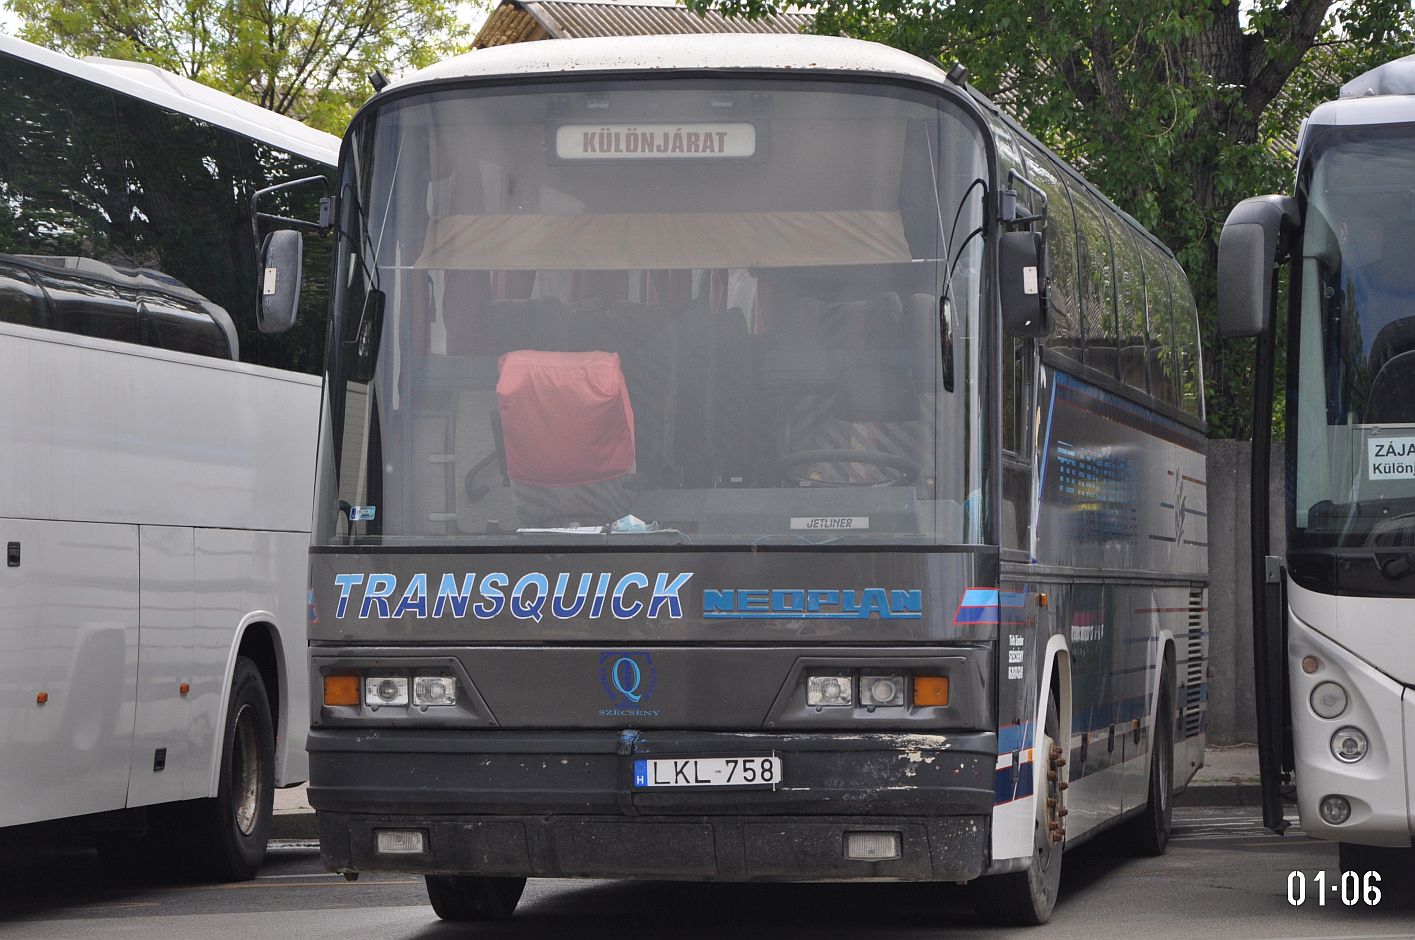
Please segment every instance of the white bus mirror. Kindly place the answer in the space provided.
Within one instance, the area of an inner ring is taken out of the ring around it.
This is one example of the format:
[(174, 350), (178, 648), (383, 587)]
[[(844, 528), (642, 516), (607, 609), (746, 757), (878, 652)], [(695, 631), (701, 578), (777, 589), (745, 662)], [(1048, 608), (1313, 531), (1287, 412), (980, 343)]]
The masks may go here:
[(259, 289), (259, 330), (264, 333), (280, 333), (289, 330), (297, 320), (302, 268), (302, 237), (298, 232), (291, 230), (277, 230), (266, 236), (261, 251)]
[(1245, 199), (1232, 210), (1225, 223), (1220, 237), (1217, 274), (1218, 325), (1222, 335), (1232, 338), (1255, 336), (1264, 333), (1271, 325), (1273, 274), (1286, 234), (1295, 230), (1300, 219), (1295, 198), (1288, 196), (1269, 195)]
[(1044, 337), (1050, 330), (1046, 247), (1042, 234), (1030, 231), (1004, 232), (1000, 237), (998, 265), (1003, 326), (1006, 334), (1017, 337)]

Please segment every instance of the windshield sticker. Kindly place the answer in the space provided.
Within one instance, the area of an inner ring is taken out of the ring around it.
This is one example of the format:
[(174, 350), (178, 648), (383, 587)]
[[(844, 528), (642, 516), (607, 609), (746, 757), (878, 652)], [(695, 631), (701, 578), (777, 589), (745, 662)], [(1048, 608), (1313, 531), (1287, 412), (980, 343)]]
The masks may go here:
[(373, 521), (376, 517), (376, 507), (372, 506), (350, 506), (349, 511), (349, 520), (352, 522)]
[(886, 590), (879, 587), (859, 590), (810, 589), (752, 589), (704, 590), (704, 619), (753, 619), (776, 618), (809, 619), (921, 619), (922, 592), (918, 590)]
[(860, 530), (869, 528), (869, 517), (792, 517), (790, 521), (790, 528), (794, 530)]
[(1399, 438), (1371, 438), (1367, 439), (1368, 451), (1368, 477), (1372, 480), (1390, 480), (1415, 479), (1415, 437), (1401, 437)]
[(493, 571), (481, 576), (474, 573), (432, 575), (416, 572), (403, 581), (393, 573), (348, 573), (334, 576), (339, 595), (334, 619), (344, 619), (351, 609), (359, 619), (441, 618), (445, 616), (490, 620), (509, 612), (517, 620), (570, 620), (585, 616), (594, 620), (607, 612), (621, 621), (640, 617), (682, 619), (681, 591), (693, 574), (631, 572), (618, 576), (611, 573), (582, 573), (578, 578), (563, 572), (553, 578), (542, 573), (528, 573), (514, 581), (504, 572)]
[(747, 121), (731, 123), (602, 125), (568, 124), (556, 128), (556, 157), (571, 160), (697, 158), (745, 158), (753, 156), (756, 150), (756, 127)]

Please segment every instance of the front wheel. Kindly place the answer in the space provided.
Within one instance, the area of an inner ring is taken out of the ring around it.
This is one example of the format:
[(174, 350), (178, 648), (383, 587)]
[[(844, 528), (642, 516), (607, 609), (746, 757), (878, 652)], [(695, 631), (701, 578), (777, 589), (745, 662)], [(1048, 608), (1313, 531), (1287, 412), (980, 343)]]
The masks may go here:
[(1050, 697), (1042, 737), (1034, 754), (1047, 762), (1042, 775), (1043, 786), (1035, 799), (1034, 844), (1030, 866), (1025, 870), (981, 877), (969, 884), (971, 898), (979, 920), (992, 925), (1029, 926), (1045, 923), (1052, 913), (1059, 889), (1064, 840), (1066, 761), (1059, 743), (1059, 702), (1054, 692)]
[(525, 877), (498, 877), (455, 875), (426, 875), (425, 879), (429, 902), (440, 919), (454, 922), (497, 921), (511, 917), (526, 885)]

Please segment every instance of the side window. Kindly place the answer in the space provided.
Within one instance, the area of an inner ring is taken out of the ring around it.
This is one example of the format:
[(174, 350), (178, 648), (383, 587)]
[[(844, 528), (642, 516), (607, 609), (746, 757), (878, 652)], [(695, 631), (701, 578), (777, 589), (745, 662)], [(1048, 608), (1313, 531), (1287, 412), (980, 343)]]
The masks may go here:
[(1115, 301), (1110, 240), (1104, 216), (1107, 211), (1084, 186), (1068, 180), (1076, 212), (1079, 241), (1082, 329), (1085, 345), (1084, 361), (1089, 366), (1111, 376), (1117, 375)]
[(1170, 261), (1170, 285), (1172, 297), (1175, 343), (1178, 404), (1185, 411), (1201, 418), (1204, 412), (1203, 389), (1197, 308), (1185, 274), (1177, 262)]
[(233, 347), (235, 340), (234, 329), (224, 311), (194, 299), (189, 300), (170, 294), (147, 294), (139, 303), (139, 324), (144, 344), (166, 349), (220, 358), (238, 358)]
[(30, 326), (48, 326), (46, 306), (42, 293), (31, 277), (18, 267), (0, 264), (0, 322), (20, 324)]
[[(297, 323), (289, 332), (274, 335), (257, 333), (252, 325), (250, 336), (243, 331), (243, 341), (253, 343), (247, 360), (271, 367), (314, 374), (321, 373), (330, 295), (333, 238), (307, 235), (303, 243), (302, 280)], [(333, 169), (308, 159), (284, 152), (258, 141), (243, 140), (241, 153), (246, 180), (241, 193), (241, 218), (246, 219), (251, 196), (257, 189), (283, 182), (322, 175), (333, 180)], [(272, 200), (268, 211), (293, 218), (318, 219), (321, 193), (316, 187), (302, 187)], [(238, 274), (245, 284), (246, 295), (254, 300), (256, 288), (256, 266), (255, 245), (248, 228), (241, 247)]]
[(66, 268), (36, 271), (36, 277), (51, 304), (51, 325), (54, 329), (85, 336), (135, 343), (140, 342), (134, 292), (116, 283), (120, 279), (115, 269), (89, 259), (54, 259), (65, 264)]
[(1118, 319), (1117, 352), (1120, 379), (1125, 384), (1142, 391), (1149, 390), (1145, 322), (1145, 298), (1143, 272), (1133, 229), (1121, 218), (1108, 216), (1115, 264)]
[(253, 293), (246, 297), (235, 267), (239, 243), (250, 240), (248, 226), (241, 217), (236, 195), (241, 182), (239, 148), (225, 131), (211, 124), (138, 100), (119, 96), (117, 108), (127, 154), (129, 195), (137, 269), (134, 273), (143, 284), (140, 326), (144, 344), (228, 359), (241, 345), (228, 342), (219, 321), (253, 308)]
[(1147, 240), (1140, 243), (1145, 282), (1147, 335), (1151, 393), (1162, 402), (1178, 405), (1178, 387), (1175, 376), (1174, 349), (1167, 258), (1155, 244)]
[(122, 158), (114, 115), (114, 98), (107, 90), (6, 55), (0, 55), (0, 79), (7, 91), (0, 101), (0, 202), (0, 252), (22, 257), (23, 271), (11, 267), (0, 280), (0, 318), (89, 336), (137, 342), (137, 329), (133, 297), (124, 268), (132, 262)]
[(1046, 193), (1048, 198), (1048, 216), (1045, 235), (1049, 253), (1051, 282), (1050, 298), (1054, 328), (1046, 345), (1057, 352), (1081, 362), (1081, 335), (1078, 314), (1078, 269), (1077, 265), (1075, 217), (1068, 189), (1048, 157), (1030, 144), (1022, 142), (1029, 180)]

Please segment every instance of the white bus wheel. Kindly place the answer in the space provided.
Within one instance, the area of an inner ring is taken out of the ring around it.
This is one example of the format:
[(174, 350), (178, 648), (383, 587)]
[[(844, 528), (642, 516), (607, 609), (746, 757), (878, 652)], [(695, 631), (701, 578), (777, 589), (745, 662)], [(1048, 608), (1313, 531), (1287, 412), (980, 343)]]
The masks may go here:
[(429, 900), (437, 916), (443, 920), (460, 922), (504, 920), (511, 917), (525, 888), (526, 877), (498, 877), (459, 875), (427, 875), (425, 879)]
[(234, 670), (223, 736), (218, 794), (215, 799), (199, 801), (194, 808), (195, 816), (190, 845), (199, 852), (199, 872), (212, 880), (239, 881), (252, 879), (262, 863), (270, 833), (273, 811), (274, 769), (274, 736), (268, 699), (260, 673), (251, 660), (239, 656)]
[(1059, 742), (1059, 704), (1054, 690), (1049, 698), (1043, 733), (1034, 750), (1034, 760), (1047, 761), (1041, 777), (1041, 789), (1035, 796), (1034, 847), (1030, 866), (1026, 870), (987, 876), (971, 882), (969, 886), (975, 912), (984, 923), (996, 925), (1030, 926), (1045, 923), (1053, 910), (1059, 889), (1064, 841), (1066, 760)]

